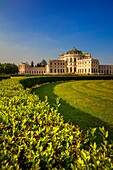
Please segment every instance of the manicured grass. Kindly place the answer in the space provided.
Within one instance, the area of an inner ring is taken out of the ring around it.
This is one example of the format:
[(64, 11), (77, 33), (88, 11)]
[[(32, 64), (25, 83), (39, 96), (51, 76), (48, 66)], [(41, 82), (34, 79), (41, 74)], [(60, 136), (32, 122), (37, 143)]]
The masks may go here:
[(48, 99), (51, 105), (54, 106), (56, 98), (59, 97), (61, 105), (59, 109), (59, 112), (63, 115), (66, 122), (70, 120), (74, 124), (78, 124), (81, 128), (82, 129), (87, 129), (90, 127), (97, 127), (102, 126), (104, 125), (106, 129), (110, 132), (111, 136), (112, 139), (113, 137), (112, 133), (113, 129), (113, 80), (90, 80), (85, 81), (73, 81), (62, 83), (56, 83), (44, 85), (37, 88), (33, 90), (39, 97), (42, 100), (44, 100), (45, 96), (48, 96)]

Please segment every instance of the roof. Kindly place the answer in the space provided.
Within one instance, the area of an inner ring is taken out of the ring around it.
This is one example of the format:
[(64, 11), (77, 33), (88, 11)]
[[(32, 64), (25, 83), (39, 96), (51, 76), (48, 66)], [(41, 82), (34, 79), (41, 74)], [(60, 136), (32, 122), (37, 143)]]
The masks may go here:
[(62, 56), (66, 54), (83, 54), (82, 51), (79, 50), (74, 47), (75, 48), (73, 48), (69, 51), (64, 54), (60, 55)]

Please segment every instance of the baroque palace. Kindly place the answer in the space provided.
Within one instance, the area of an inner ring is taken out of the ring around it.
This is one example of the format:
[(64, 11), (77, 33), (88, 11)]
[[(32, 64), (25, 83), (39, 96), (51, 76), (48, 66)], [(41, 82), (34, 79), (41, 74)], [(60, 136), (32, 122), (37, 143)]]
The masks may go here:
[(73, 49), (69, 51), (65, 54), (60, 55), (57, 60), (49, 60), (47, 65), (44, 67), (32, 67), (27, 63), (21, 63), (18, 68), (19, 68), (19, 74), (32, 74), (36, 75), (51, 74), (113, 74), (113, 65), (100, 65), (99, 60), (94, 58), (88, 53), (83, 53), (83, 52), (78, 50), (75, 48), (73, 48)]

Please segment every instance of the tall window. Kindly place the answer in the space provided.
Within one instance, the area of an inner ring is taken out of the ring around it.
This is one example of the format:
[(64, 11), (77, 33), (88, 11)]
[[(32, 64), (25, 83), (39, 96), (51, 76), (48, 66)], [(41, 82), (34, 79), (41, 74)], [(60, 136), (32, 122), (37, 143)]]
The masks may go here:
[(70, 62), (72, 62), (72, 58), (70, 58)]
[(72, 67), (70, 67), (70, 72), (72, 72)]
[(74, 72), (76, 72), (76, 67), (74, 67)]

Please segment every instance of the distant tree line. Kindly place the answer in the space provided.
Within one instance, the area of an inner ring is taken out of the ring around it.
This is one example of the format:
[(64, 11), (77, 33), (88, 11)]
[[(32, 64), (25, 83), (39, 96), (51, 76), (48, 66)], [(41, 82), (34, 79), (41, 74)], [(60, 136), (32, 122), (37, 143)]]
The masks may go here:
[(35, 67), (33, 66), (38, 67), (45, 67), (47, 64), (46, 60), (43, 59), (43, 60), (35, 65), (34, 66), (34, 62), (32, 60), (31, 63), (31, 67)]
[(4, 64), (0, 63), (0, 74), (17, 74), (18, 72), (18, 66), (13, 63), (14, 64), (10, 63), (2, 63)]

